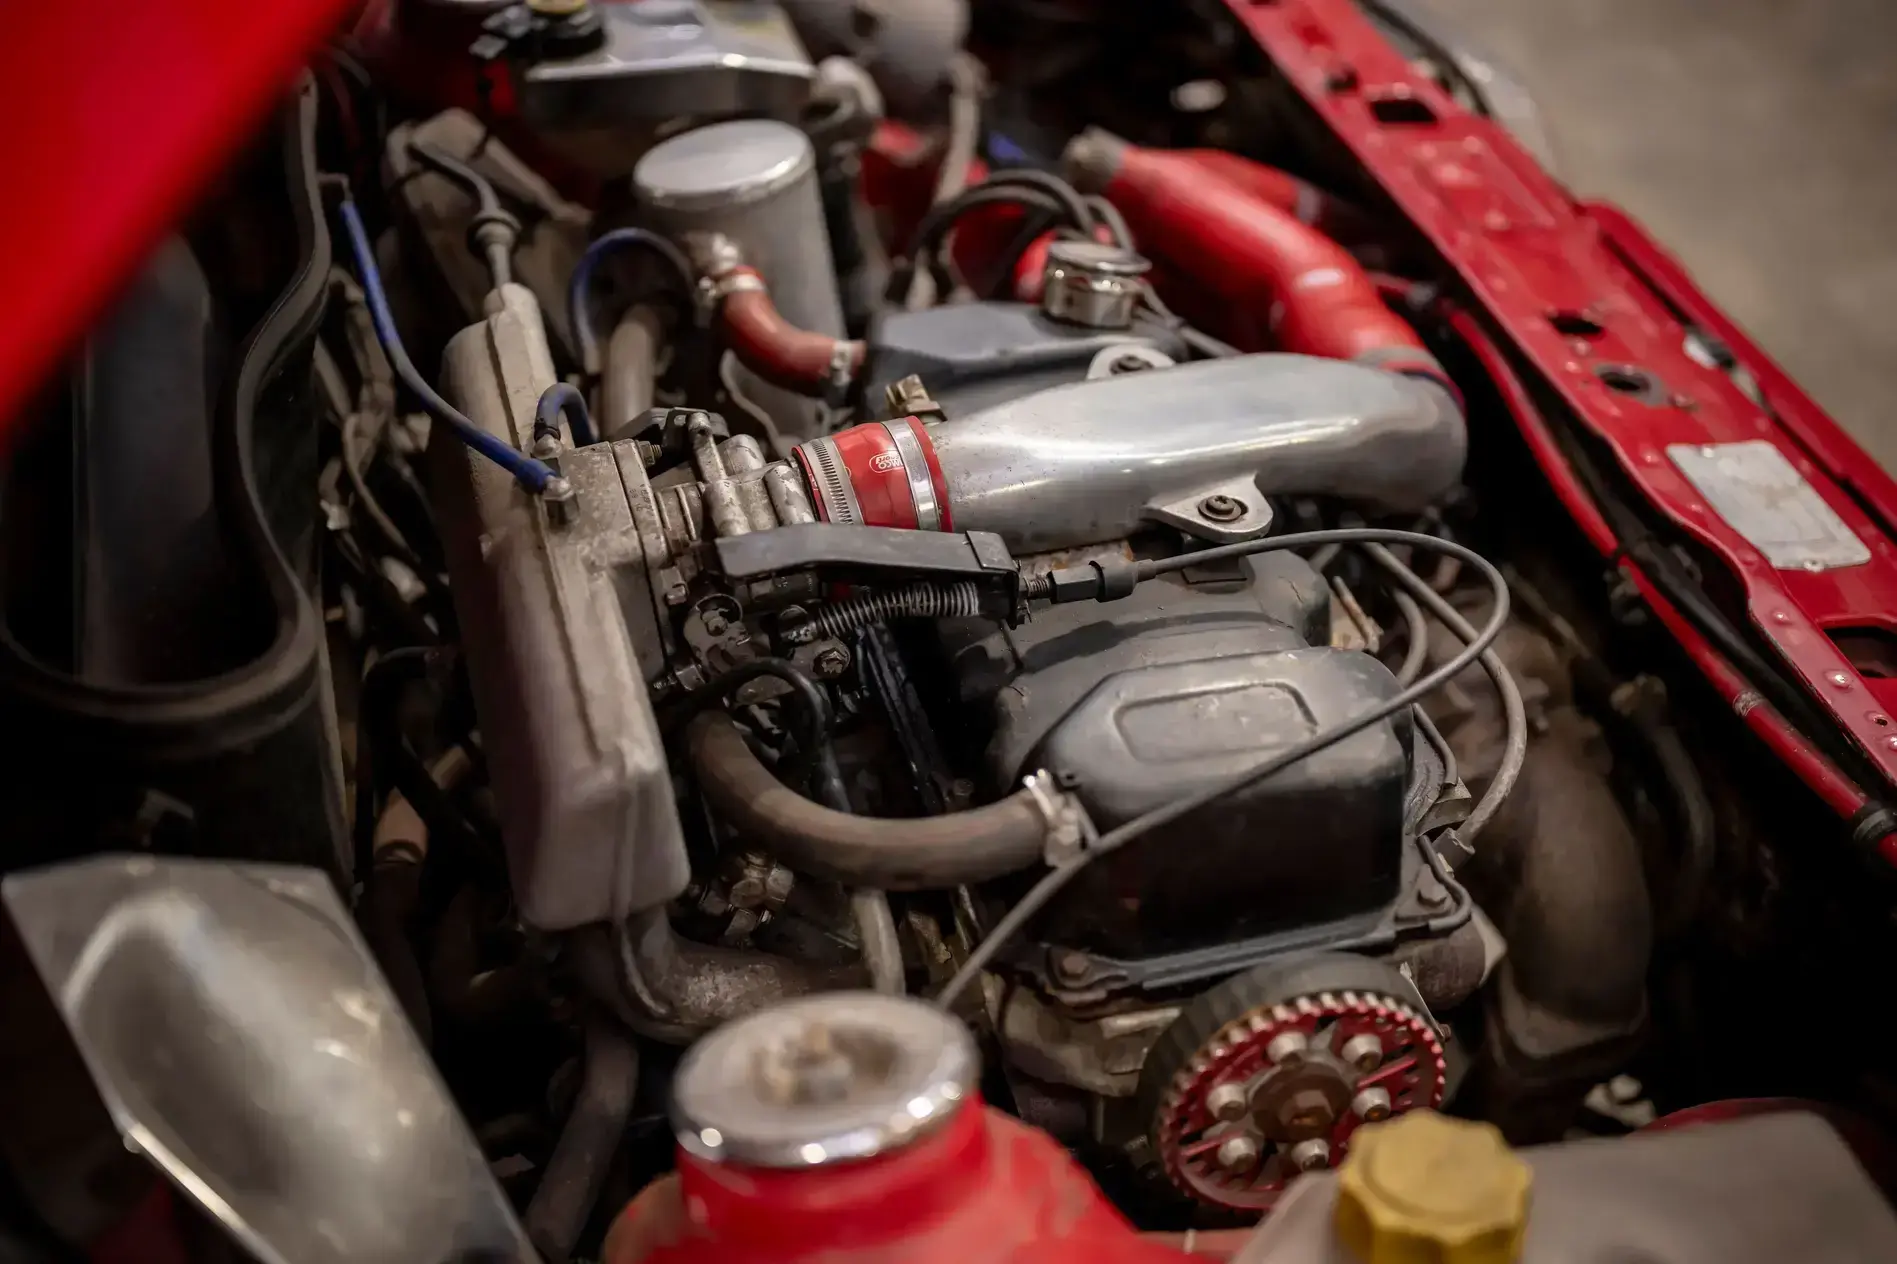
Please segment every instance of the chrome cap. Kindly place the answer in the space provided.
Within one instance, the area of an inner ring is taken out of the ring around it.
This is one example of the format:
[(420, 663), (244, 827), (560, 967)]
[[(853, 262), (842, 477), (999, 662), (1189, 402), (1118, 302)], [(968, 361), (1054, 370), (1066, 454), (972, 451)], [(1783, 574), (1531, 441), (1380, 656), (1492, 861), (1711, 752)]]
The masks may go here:
[(1146, 259), (1123, 247), (1091, 241), (1057, 241), (1050, 246), (1044, 273), (1042, 309), (1052, 319), (1092, 328), (1119, 329), (1131, 327), (1135, 309), (1145, 287), (1144, 278), (1150, 266)]
[(806, 1168), (871, 1157), (901, 1148), (945, 1123), (975, 1091), (978, 1061), (972, 1039), (960, 1023), (919, 1000), (865, 992), (837, 992), (791, 1001), (730, 1023), (699, 1042), (684, 1058), (674, 1080), (672, 1119), (680, 1146), (702, 1160), (772, 1168)]

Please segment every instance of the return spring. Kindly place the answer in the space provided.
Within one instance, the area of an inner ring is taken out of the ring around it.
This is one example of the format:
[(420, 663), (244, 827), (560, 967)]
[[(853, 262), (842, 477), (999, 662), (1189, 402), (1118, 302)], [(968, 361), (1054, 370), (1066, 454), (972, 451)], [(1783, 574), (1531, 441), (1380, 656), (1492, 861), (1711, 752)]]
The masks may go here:
[(822, 637), (836, 638), (892, 618), (941, 618), (973, 616), (981, 612), (978, 586), (971, 582), (940, 583), (920, 582), (898, 588), (857, 595), (825, 606), (807, 620), (783, 630), (783, 638), (793, 644), (805, 644)]

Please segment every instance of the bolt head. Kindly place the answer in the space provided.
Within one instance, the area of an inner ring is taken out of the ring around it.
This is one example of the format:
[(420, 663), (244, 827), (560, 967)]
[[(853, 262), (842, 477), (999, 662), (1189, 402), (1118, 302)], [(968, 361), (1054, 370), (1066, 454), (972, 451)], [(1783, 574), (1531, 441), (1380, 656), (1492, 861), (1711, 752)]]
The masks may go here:
[(1381, 1063), (1384, 1052), (1381, 1039), (1373, 1033), (1366, 1032), (1352, 1037), (1344, 1043), (1340, 1053), (1344, 1061), (1359, 1071), (1372, 1071)]
[(1090, 973), (1090, 963), (1083, 953), (1071, 950), (1057, 950), (1053, 955), (1052, 962), (1053, 971), (1057, 978), (1064, 982), (1073, 983), (1084, 981)]
[(1230, 522), (1241, 518), (1246, 511), (1245, 502), (1227, 494), (1216, 494), (1204, 498), (1199, 503), (1198, 508), (1201, 515), (1210, 521), (1221, 522)]
[(1392, 1100), (1388, 1091), (1379, 1085), (1360, 1090), (1352, 1100), (1351, 1106), (1353, 1113), (1366, 1122), (1379, 1122), (1388, 1118), (1392, 1112)]
[(1245, 1114), (1249, 1101), (1248, 1089), (1240, 1083), (1227, 1082), (1215, 1086), (1207, 1093), (1206, 1104), (1207, 1110), (1216, 1119), (1229, 1122), (1237, 1120)]
[(1216, 1153), (1216, 1161), (1221, 1168), (1229, 1172), (1240, 1172), (1248, 1170), (1257, 1164), (1262, 1152), (1259, 1142), (1249, 1135), (1241, 1134), (1226, 1138), (1220, 1145)]
[(849, 651), (841, 646), (832, 645), (819, 650), (812, 659), (812, 665), (818, 676), (829, 677), (839, 676), (848, 669), (851, 659)]
[(1308, 1046), (1308, 1039), (1302, 1031), (1285, 1031), (1272, 1038), (1266, 1047), (1266, 1056), (1273, 1063), (1281, 1062), (1295, 1055), (1303, 1053)]
[(1320, 1089), (1305, 1089), (1287, 1095), (1279, 1110), (1279, 1118), (1282, 1125), (1293, 1134), (1327, 1130), (1334, 1121), (1333, 1109), (1329, 1098)]
[(1331, 1165), (1331, 1148), (1328, 1141), (1320, 1138), (1313, 1138), (1298, 1143), (1290, 1148), (1288, 1156), (1291, 1165), (1301, 1172), (1307, 1172), (1326, 1169)]

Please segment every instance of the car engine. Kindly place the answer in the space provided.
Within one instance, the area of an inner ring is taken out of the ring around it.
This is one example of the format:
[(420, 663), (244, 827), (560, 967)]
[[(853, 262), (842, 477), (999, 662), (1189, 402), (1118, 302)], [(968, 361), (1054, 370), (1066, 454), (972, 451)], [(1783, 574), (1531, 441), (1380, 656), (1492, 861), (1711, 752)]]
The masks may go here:
[[(570, 1259), (665, 1156), (657, 1107), (682, 1050), (783, 1001), (854, 989), (927, 999), (972, 1033), (989, 1066), (979, 1092), (1059, 1140), (1142, 1229), (1230, 1226), (1271, 1212), (1295, 1177), (1340, 1166), (1361, 1127), (1430, 1107), (1493, 1123), (1514, 1144), (1632, 1128), (1734, 1045), (1734, 962), (1774, 957), (1735, 912), (1778, 891), (1776, 851), (1745, 839), (1746, 762), (1706, 733), (1733, 718), (1662, 668), (1635, 581), (1576, 553), (1509, 418), (1542, 400), (1448, 265), (1319, 124), (1218, 2), (1135, 15), (1078, 0), (404, 2), (371, 7), (295, 100), (281, 142), (334, 246), (302, 333), (321, 446), (274, 474), (319, 490), (300, 556), (324, 616), (280, 731), (323, 776), (273, 780), (190, 752), (112, 746), (137, 801), (84, 807), (149, 851), (231, 855), (248, 829), (329, 875), (544, 1258)], [(142, 286), (167, 303), (118, 328), (161, 345), (179, 310), (210, 310), (201, 230)], [(1407, 21), (1367, 4), (1378, 30), (1456, 102), (1483, 86)], [(52, 656), (28, 627), (0, 646), (33, 681)], [(190, 733), (233, 733), (225, 752), (257, 749), (240, 720), (199, 707)], [(1625, 556), (1705, 577), (1704, 557), (1629, 544)], [(1625, 368), (1598, 389), (1663, 405), (1668, 391)], [(17, 494), (0, 525), (47, 524), (66, 510)], [(9, 490), (44, 484), (58, 453), (14, 462)], [(11, 810), (71, 822), (22, 778)], [(1392, 96), (1368, 107), (1396, 127), (1432, 107)], [(1577, 349), (1602, 327), (1571, 311), (1549, 317)], [(74, 654), (64, 689), (118, 689)], [(1732, 956), (1708, 984), (1689, 945), (1715, 942)], [(18, 612), (35, 573), (15, 566), (1, 608)], [(120, 743), (126, 724), (72, 739)]]
[[(892, 162), (875, 148), (881, 83), (866, 63), (798, 62), (805, 98), (777, 83), (795, 48), (787, 31), (780, 59), (731, 71), (732, 91), (786, 102), (612, 146), (607, 177), (630, 195), (609, 224), (594, 216), (559, 309), (513, 262), (515, 228), (455, 140), (497, 165), (505, 151), (450, 114), (391, 136), (388, 164), (416, 175), (398, 196), (479, 319), (446, 340), (427, 462), (480, 745), (519, 919), (538, 933), (561, 934), (586, 993), (642, 1038), (679, 1044), (778, 1000), (847, 985), (939, 995), (993, 1039), (1019, 1112), (1171, 1204), (1256, 1213), (1296, 1174), (1340, 1161), (1355, 1125), (1443, 1101), (1453, 1082), (1442, 1026), (1494, 971), (1504, 940), (1457, 873), (1520, 774), (1527, 724), (1511, 669), (1485, 657), (1503, 724), (1477, 797), (1444, 730), (1412, 699), (1467, 668), (1496, 637), (1507, 603), (1494, 569), (1426, 524), (1461, 485), (1469, 432), (1456, 384), (1342, 246), (1232, 181), (1201, 224), (1178, 214), (1200, 157), (1083, 132), (1053, 172), (1018, 166), (932, 202), (909, 253), (864, 284), (883, 243), (857, 231), (878, 212), (833, 172)], [(1248, 355), (1187, 325), (1159, 296), (1146, 243), (1175, 268), (1229, 249), (1281, 293), (1274, 351)], [(523, 111), (559, 83), (555, 146), (579, 117), (636, 125), (608, 93), (664, 68), (627, 61), (589, 83), (593, 54), (519, 69)], [(888, 96), (961, 98), (969, 63), (945, 47), (928, 90), (899, 76)], [(1636, 1031), (1643, 1003), (1637, 976), (1605, 1017), (1609, 1044)], [(617, 50), (649, 6), (602, 7), (604, 50)], [(353, 241), (374, 318), (387, 308), (367, 238)], [(967, 278), (995, 272), (981, 236), (998, 237), (1003, 292), (983, 298)], [(1338, 564), (1360, 542), (1371, 567)]]

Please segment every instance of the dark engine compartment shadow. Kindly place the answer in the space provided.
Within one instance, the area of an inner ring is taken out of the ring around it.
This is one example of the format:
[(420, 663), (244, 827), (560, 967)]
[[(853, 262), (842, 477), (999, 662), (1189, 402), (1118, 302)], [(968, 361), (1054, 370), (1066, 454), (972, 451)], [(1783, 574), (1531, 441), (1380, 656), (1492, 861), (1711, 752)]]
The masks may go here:
[(0, 709), (20, 739), (0, 776), (5, 869), (111, 847), (309, 863), (345, 879), (337, 728), (326, 697), (321, 616), (314, 600), (318, 423), (312, 357), (332, 260), (315, 177), (316, 92), (307, 84), (281, 111), (184, 234), (161, 245), (60, 380), (47, 389), (0, 476)]

